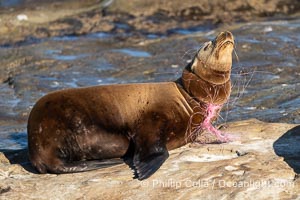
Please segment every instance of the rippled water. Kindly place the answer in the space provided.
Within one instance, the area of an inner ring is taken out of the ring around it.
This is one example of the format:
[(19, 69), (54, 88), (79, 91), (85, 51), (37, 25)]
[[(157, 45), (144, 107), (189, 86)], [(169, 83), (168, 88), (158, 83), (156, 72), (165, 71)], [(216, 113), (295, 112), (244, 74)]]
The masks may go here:
[[(26, 42), (15, 46), (0, 47), (0, 63), (15, 72), (13, 76), (0, 86), (0, 149), (19, 149), (27, 146), (26, 129), (27, 117), (35, 101), (48, 92), (65, 88), (90, 86), (92, 85), (143, 82), (155, 82), (176, 80), (180, 75), (183, 68), (192, 57), (196, 51), (204, 42), (213, 38), (224, 29), (232, 31), (235, 36), (236, 44), (236, 55), (234, 59), (232, 77), (233, 89), (230, 101), (225, 107), (218, 123), (253, 118), (257, 118), (264, 121), (277, 122), (300, 123), (300, 67), (299, 63), (300, 53), (300, 20), (291, 21), (273, 21), (254, 23), (236, 24), (216, 29), (212, 29), (197, 27), (185, 30), (179, 29), (171, 31), (170, 35), (146, 35), (144, 39), (136, 43), (121, 41), (114, 35), (107, 33), (99, 33), (82, 36), (71, 36), (57, 37), (35, 41)], [(7, 73), (5, 70), (0, 73)]]

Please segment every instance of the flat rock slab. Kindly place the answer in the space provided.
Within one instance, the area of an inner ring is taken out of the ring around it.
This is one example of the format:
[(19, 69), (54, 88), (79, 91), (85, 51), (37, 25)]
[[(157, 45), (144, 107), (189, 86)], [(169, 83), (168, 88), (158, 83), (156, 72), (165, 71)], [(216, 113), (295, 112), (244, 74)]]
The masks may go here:
[(266, 123), (252, 119), (230, 123), (223, 131), (232, 134), (236, 138), (234, 142), (223, 144), (190, 144), (170, 152), (170, 157), (154, 175), (145, 181), (139, 181), (133, 178), (133, 173), (127, 165), (123, 164), (109, 168), (81, 173), (57, 175), (49, 174), (42, 175), (35, 173), (28, 163), (26, 150), (15, 152), (8, 152), (0, 153), (0, 199), (119, 199), (247, 199), (299, 199), (300, 183), (298, 175), (300, 168), (300, 125), (292, 124)]

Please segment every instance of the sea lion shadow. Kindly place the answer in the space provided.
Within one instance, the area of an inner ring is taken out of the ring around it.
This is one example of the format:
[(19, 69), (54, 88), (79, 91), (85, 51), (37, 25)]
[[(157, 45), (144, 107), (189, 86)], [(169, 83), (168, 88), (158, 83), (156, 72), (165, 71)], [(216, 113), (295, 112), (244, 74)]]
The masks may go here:
[[(28, 154), (28, 149), (27, 148), (15, 150), (5, 149), (0, 149), (0, 153), (1, 151), (10, 163), (11, 164), (17, 164), (19, 165), (28, 172), (36, 174), (40, 174), (31, 164)], [(121, 158), (125, 164), (126, 164), (132, 169), (133, 173), (133, 178), (136, 179), (138, 178), (138, 175), (136, 171), (135, 167), (133, 163), (132, 152), (132, 148), (130, 147), (125, 155)]]
[(296, 174), (300, 173), (300, 125), (289, 130), (274, 142), (273, 145), (274, 150), (277, 155), (283, 157), (285, 162), (293, 169)]
[(18, 164), (22, 167), (27, 171), (35, 174), (39, 174), (38, 173), (31, 164), (29, 160), (28, 153), (28, 149), (26, 148), (23, 149), (15, 150), (0, 149), (0, 152), (3, 152), (4, 156), (9, 160), (10, 164)]

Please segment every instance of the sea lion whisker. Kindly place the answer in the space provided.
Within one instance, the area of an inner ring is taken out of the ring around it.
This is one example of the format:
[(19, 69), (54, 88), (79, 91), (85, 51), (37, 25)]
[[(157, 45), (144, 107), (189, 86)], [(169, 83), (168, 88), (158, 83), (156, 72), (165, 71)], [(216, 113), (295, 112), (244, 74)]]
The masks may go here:
[(234, 48), (233, 51), (235, 56), (237, 60), (238, 65), (240, 62), (239, 57), (236, 51), (236, 48)]
[(179, 74), (179, 71), (174, 71), (176, 72), (155, 72), (152, 74), (156, 75), (169, 74)]
[(182, 55), (181, 60), (184, 60), (184, 57), (187, 55), (194, 54), (195, 56), (195, 51), (197, 54), (198, 50), (199, 49), (190, 49), (186, 51), (184, 51), (186, 52)]

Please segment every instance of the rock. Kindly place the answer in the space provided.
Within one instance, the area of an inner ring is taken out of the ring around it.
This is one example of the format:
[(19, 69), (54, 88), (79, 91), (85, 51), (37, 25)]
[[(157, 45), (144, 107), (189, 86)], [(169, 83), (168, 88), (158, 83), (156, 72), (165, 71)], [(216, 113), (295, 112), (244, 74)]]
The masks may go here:
[(177, 198), (184, 199), (292, 199), (299, 198), (300, 181), (297, 174), (300, 170), (299, 159), (300, 148), (299, 144), (300, 136), (300, 126), (295, 124), (265, 123), (254, 119), (230, 123), (224, 131), (233, 135), (238, 139), (236, 141), (224, 144), (190, 144), (170, 152), (170, 157), (154, 175), (145, 181), (132, 180), (133, 173), (126, 164), (82, 173), (57, 175), (49, 174), (36, 174), (26, 161), (26, 150), (0, 153), (0, 199), (20, 199), (149, 199), (173, 199)]
[(178, 0), (174, 1), (158, 0), (141, 1), (135, 0), (129, 1), (125, 0), (103, 1), (96, 0), (84, 1), (75, 0), (73, 1), (46, 1), (41, 3), (37, 2), (26, 5), (21, 3), (17, 9), (4, 9), (0, 7), (0, 45), (8, 46), (34, 38), (42, 38), (54, 36), (75, 35), (79, 35), (97, 32), (113, 32), (115, 33), (130, 32), (138, 36), (149, 33), (156, 34), (167, 34), (171, 33), (178, 28), (190, 28), (198, 26), (210, 26), (222, 23), (259, 20), (263, 18), (276, 16), (283, 17), (286, 19), (299, 16), (300, 1), (296, 0), (263, 0), (265, 1), (251, 0), (246, 1), (238, 0), (227, 1), (225, 6), (223, 1), (215, 0), (196, 1), (190, 0), (182, 1)]
[[(133, 0), (129, 2), (125, 0), (115, 0), (108, 9), (110, 11), (124, 13), (129, 13), (137, 17), (150, 16), (159, 13), (172, 17), (178, 17), (187, 20), (202, 20), (213, 19), (217, 21), (229, 22), (243, 20), (255, 19), (266, 16), (273, 16), (277, 14), (287, 14), (291, 15), (299, 12), (299, 8), (300, 4), (299, 1), (293, 0), (247, 0), (249, 1), (232, 0), (225, 3), (223, 1), (215, 0), (205, 0), (196, 2), (192, 0), (180, 1), (165, 1), (157, 0), (145, 1)], [(227, 16), (227, 20), (223, 18)]]

